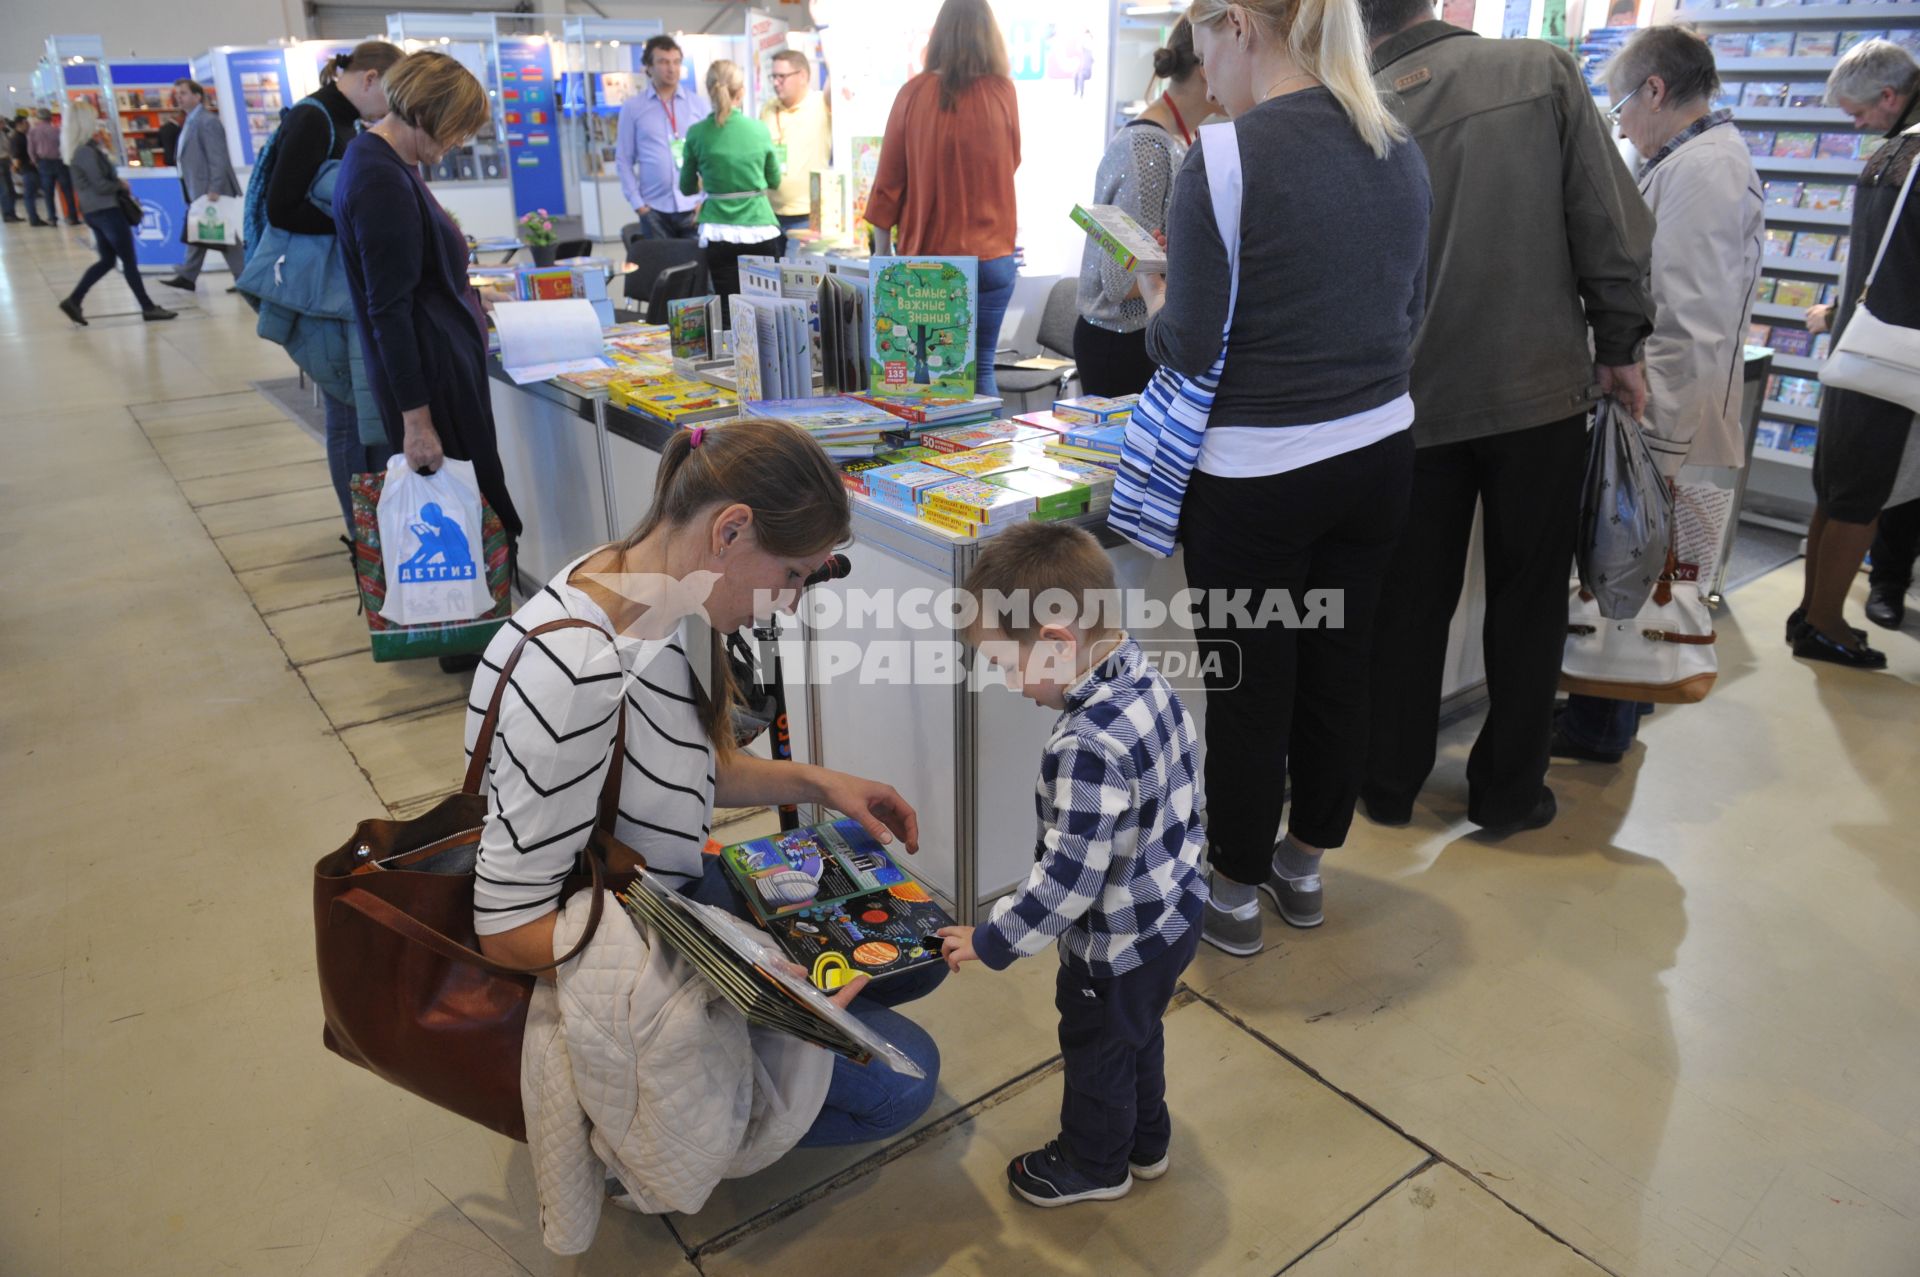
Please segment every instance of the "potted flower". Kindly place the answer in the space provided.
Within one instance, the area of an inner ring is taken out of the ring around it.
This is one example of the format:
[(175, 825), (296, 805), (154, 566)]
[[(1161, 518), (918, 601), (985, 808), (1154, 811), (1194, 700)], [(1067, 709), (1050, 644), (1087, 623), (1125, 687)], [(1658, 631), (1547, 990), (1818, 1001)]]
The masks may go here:
[(537, 266), (546, 267), (553, 265), (556, 255), (556, 236), (553, 220), (546, 210), (540, 209), (521, 217), (517, 223), (518, 238), (528, 246), (534, 262)]

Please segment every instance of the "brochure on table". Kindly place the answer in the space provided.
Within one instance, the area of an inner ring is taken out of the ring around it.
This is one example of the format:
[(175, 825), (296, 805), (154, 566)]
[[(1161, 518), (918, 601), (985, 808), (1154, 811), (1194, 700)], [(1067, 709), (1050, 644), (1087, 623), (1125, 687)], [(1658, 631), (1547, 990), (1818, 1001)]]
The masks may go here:
[[(991, 0), (1006, 42), (1023, 124), (1023, 162), (1015, 177), (1020, 216), (1018, 239), (1029, 275), (1077, 274), (1086, 237), (1061, 212), (1089, 199), (1111, 126), (1108, 117), (1112, 7), (1110, 0), (1053, 0), (1042, 6), (1015, 0)], [(833, 69), (833, 129), (835, 156), (853, 156), (855, 138), (882, 136), (899, 85), (924, 69), (924, 49), (941, 0), (891, 0), (882, 6), (867, 0), (811, 0), (822, 55)]]

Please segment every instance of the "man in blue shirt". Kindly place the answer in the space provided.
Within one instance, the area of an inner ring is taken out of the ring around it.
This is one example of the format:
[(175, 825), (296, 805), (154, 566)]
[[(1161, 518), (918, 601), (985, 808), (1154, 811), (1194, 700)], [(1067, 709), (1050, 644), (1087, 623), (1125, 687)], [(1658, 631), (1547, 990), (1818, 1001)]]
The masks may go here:
[(680, 195), (680, 169), (688, 129), (711, 112), (706, 102), (681, 81), (684, 53), (671, 36), (659, 35), (647, 40), (642, 59), (649, 80), (645, 88), (622, 103), (617, 132), (616, 161), (623, 190), (648, 238), (696, 238), (699, 198)]

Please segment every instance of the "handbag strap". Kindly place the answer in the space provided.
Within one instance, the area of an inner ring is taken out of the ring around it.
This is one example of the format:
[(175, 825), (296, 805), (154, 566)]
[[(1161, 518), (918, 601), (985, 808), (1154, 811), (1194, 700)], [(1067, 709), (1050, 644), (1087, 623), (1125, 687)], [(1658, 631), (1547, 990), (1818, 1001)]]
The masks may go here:
[(589, 917), (579, 939), (568, 952), (548, 963), (524, 967), (499, 962), (437, 931), (383, 898), (363, 888), (353, 888), (334, 898), (329, 910), (348, 909), (358, 913), (430, 951), (452, 960), (477, 966), (495, 974), (510, 976), (535, 975), (554, 970), (577, 957), (593, 939), (604, 913), (605, 890), (604, 869), (598, 856), (589, 854), (587, 858), (592, 879)]
[(1202, 126), (1199, 131), (1212, 207), (1219, 232), (1228, 255), (1230, 284), (1226, 321), (1222, 336), (1223, 354), (1231, 330), (1240, 280), (1241, 235), (1244, 177), (1234, 122), (1226, 122)]
[[(1909, 164), (1908, 173), (1864, 284), (1860, 300), (1862, 304), (1870, 291), (1898, 225), (1905, 206), (1914, 184), (1916, 173), (1920, 173), (1920, 156)], [(1913, 137), (1920, 138), (1920, 123), (1899, 134), (1902, 138)]]

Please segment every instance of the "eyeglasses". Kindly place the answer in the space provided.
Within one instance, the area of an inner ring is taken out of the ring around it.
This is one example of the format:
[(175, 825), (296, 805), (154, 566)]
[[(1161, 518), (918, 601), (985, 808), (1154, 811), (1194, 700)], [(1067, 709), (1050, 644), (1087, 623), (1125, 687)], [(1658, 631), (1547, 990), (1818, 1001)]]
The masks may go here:
[(805, 75), (807, 73), (799, 71), (779, 72), (772, 72), (771, 79), (776, 82), (782, 82), (789, 79)]
[(1605, 117), (1610, 125), (1617, 125), (1625, 108), (1650, 82), (1650, 78), (1642, 81), (1640, 85), (1619, 102), (1605, 112)]

